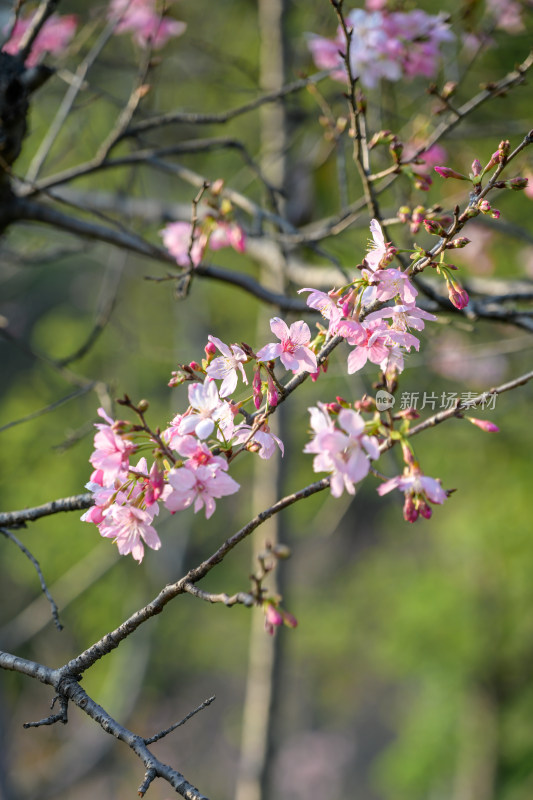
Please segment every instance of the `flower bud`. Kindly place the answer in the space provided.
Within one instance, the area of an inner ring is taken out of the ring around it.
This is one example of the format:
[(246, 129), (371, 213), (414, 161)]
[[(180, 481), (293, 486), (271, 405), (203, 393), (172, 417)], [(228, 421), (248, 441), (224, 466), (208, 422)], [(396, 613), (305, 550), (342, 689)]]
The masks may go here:
[(402, 223), (406, 223), (410, 221), (411, 217), (411, 209), (407, 206), (401, 206), (398, 210), (397, 214), (399, 219)]
[(364, 395), (362, 399), (354, 402), (354, 409), (361, 412), (370, 412), (374, 411), (376, 407), (376, 403), (374, 398)]
[(267, 401), (268, 405), (272, 408), (276, 407), (279, 401), (279, 392), (270, 375), (268, 375), (267, 380)]
[(279, 559), (288, 559), (291, 555), (291, 551), (289, 547), (283, 544), (276, 544), (272, 549), (272, 553)]
[(493, 423), (488, 420), (483, 420), (475, 418), (470, 417), (466, 417), (470, 422), (486, 432), (499, 432), (499, 428)]
[(194, 371), (201, 371), (201, 368), (199, 364), (195, 361), (191, 361), (188, 366), (189, 366), (190, 369)]
[(528, 186), (528, 179), (523, 177), (515, 177), (504, 182), (505, 187), (516, 191), (524, 189)]
[(446, 232), (440, 223), (435, 220), (424, 219), (423, 224), (427, 232), (433, 235), (444, 236), (446, 235)]
[(415, 420), (420, 418), (419, 412), (413, 407), (400, 410), (397, 414), (393, 415), (398, 418), (409, 420)]
[(401, 157), (404, 147), (403, 143), (396, 137), (394, 137), (389, 146), (389, 150), (393, 157), (396, 162), (399, 163), (401, 159)]
[(405, 496), (405, 500), (403, 510), (403, 515), (405, 520), (412, 523), (416, 521), (418, 517), (418, 511), (415, 505), (412, 493)]
[(414, 173), (413, 178), (414, 187), (419, 190), (424, 191), (429, 191), (432, 184), (432, 179), (427, 175)]
[(447, 286), (449, 298), (452, 304), (457, 308), (461, 310), (467, 306), (469, 301), (469, 297), (465, 289), (460, 284), (455, 281), (450, 279), (451, 280), (447, 280)]
[(204, 351), (208, 360), (209, 361), (210, 361), (212, 357), (216, 352), (216, 347), (214, 343), (210, 341), (209, 341), (204, 348)]
[(481, 176), (482, 172), (482, 166), (480, 160), (476, 158), (472, 163), (471, 168), (473, 177), (477, 177)]
[(254, 373), (252, 384), (254, 406), (258, 410), (262, 403), (263, 398), (262, 387), (261, 372), (260, 367), (257, 367)]
[(368, 146), (370, 150), (377, 145), (382, 144), (387, 144), (392, 141), (393, 135), (390, 130), (382, 130), (375, 133), (372, 137)]
[(432, 510), (425, 500), (419, 498), (418, 507), (418, 512), (426, 519), (430, 519), (432, 515)]
[(451, 168), (446, 166), (435, 166), (434, 169), (441, 177), (446, 178), (454, 178), (460, 180), (468, 180), (468, 178), (462, 174)]
[(472, 241), (466, 237), (460, 237), (451, 241), (446, 244), (446, 249), (459, 249), (464, 247)]

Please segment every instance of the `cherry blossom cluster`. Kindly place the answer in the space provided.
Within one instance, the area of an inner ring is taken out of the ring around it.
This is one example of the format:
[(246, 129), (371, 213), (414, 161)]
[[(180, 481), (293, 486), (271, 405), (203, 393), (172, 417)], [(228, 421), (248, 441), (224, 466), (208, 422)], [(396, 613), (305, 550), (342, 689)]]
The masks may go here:
[[(417, 75), (428, 77), (435, 75), (440, 59), (440, 46), (455, 39), (443, 14), (431, 15), (419, 9), (406, 12), (389, 12), (383, 5), (369, 2), (366, 9), (355, 9), (346, 15), (346, 24), (351, 31), (350, 54), (350, 63), (353, 76), (360, 79), (362, 84), (370, 88), (375, 87), (381, 78), (396, 82), (403, 77), (411, 78)], [(318, 69), (333, 69), (332, 77), (346, 82), (346, 73), (341, 54), (346, 50), (346, 41), (343, 29), (339, 26), (335, 38), (330, 39), (314, 34), (308, 34), (308, 45)]]
[[(186, 29), (186, 23), (161, 14), (157, 11), (156, 0), (111, 0), (107, 10), (107, 18), (115, 24), (114, 33), (118, 35), (129, 33), (137, 45), (143, 48), (150, 46), (155, 49), (161, 49), (171, 39), (182, 35)], [(33, 44), (31, 52), (26, 61), (26, 66), (31, 67), (40, 62), (45, 54), (49, 53), (58, 56), (65, 52), (76, 32), (78, 20), (75, 14), (62, 15), (52, 14), (44, 23)], [(34, 11), (17, 18), (9, 39), (2, 47), (3, 51), (13, 55), (18, 52), (21, 41), (33, 22)]]
[(150, 46), (156, 49), (160, 49), (172, 38), (182, 35), (186, 28), (186, 23), (162, 15), (156, 9), (156, 0), (112, 0), (108, 9), (108, 18), (112, 21), (116, 21), (115, 34), (131, 33), (134, 43), (143, 48)]
[(242, 228), (233, 218), (233, 208), (231, 202), (226, 198), (220, 197), (224, 185), (222, 180), (217, 180), (210, 186), (208, 195), (204, 198), (207, 206), (207, 211), (200, 220), (194, 223), (182, 221), (172, 222), (160, 231), (164, 245), (179, 265), (186, 268), (198, 266), (203, 259), (207, 247), (214, 251), (227, 247), (232, 247), (238, 254), (246, 251), (246, 236)]
[[(77, 26), (77, 17), (73, 14), (60, 16), (53, 13), (43, 25), (33, 44), (31, 52), (25, 62), (27, 67), (32, 67), (39, 63), (47, 52), (59, 56), (66, 50), (75, 34)], [(9, 40), (2, 46), (2, 51), (14, 55), (18, 52), (22, 39), (31, 25), (33, 18), (33, 14), (18, 18), (12, 31)]]

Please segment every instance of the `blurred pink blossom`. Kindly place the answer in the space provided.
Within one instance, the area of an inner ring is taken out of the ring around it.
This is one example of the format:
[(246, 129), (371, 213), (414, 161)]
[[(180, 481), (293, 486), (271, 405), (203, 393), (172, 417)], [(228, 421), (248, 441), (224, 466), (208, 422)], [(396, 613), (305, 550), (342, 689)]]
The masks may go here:
[[(382, 78), (393, 81), (399, 80), (402, 76), (413, 77), (419, 74), (429, 78), (435, 74), (440, 56), (440, 46), (454, 38), (445, 19), (445, 14), (430, 15), (421, 10), (389, 13), (383, 7), (383, 2), (373, 0), (367, 9), (354, 9), (346, 16), (346, 23), (352, 30), (350, 53), (350, 64), (354, 76), (360, 78), (363, 85), (373, 89)], [(331, 76), (345, 82), (347, 78), (341, 54), (347, 48), (342, 29), (339, 25), (335, 38), (331, 39), (308, 33), (308, 45), (316, 65), (321, 69), (335, 69)]]
[(156, 0), (112, 0), (108, 10), (108, 19), (118, 21), (114, 32), (118, 34), (131, 33), (135, 42), (142, 48), (150, 45), (156, 49), (162, 48), (170, 38), (182, 35), (186, 29), (186, 23), (161, 15), (156, 9)]
[[(53, 13), (44, 24), (33, 44), (31, 52), (25, 62), (26, 66), (31, 67), (38, 63), (46, 52), (58, 55), (64, 52), (67, 48), (76, 31), (77, 23), (77, 16), (72, 14), (60, 16)], [(22, 39), (33, 19), (33, 15), (18, 19), (8, 42), (3, 45), (2, 50), (13, 55), (17, 53)]]
[(201, 263), (205, 250), (207, 242), (205, 236), (202, 236), (198, 228), (195, 228), (193, 237), (192, 248), (191, 243), (192, 223), (179, 221), (170, 223), (160, 231), (165, 246), (169, 252), (176, 260), (179, 265), (183, 267), (191, 267), (191, 261), (194, 268)]

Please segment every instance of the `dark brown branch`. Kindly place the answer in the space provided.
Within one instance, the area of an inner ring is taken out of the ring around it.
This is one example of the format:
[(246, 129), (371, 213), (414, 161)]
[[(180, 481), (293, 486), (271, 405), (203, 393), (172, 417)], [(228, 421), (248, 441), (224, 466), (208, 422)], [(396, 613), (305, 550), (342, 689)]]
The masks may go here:
[(19, 527), (30, 521), (34, 521), (42, 517), (51, 515), (62, 512), (76, 511), (89, 508), (93, 503), (93, 497), (91, 493), (86, 493), (52, 501), (43, 505), (16, 511), (0, 513), (0, 525), (7, 527)]

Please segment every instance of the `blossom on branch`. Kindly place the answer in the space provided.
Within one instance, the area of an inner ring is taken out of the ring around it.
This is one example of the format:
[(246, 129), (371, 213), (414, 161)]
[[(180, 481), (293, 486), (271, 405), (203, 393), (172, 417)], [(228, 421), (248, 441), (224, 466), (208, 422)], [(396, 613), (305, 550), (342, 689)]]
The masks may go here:
[(423, 474), (416, 462), (415, 462), (406, 468), (403, 475), (395, 477), (386, 481), (377, 488), (378, 494), (381, 496), (397, 488), (405, 493), (404, 514), (404, 519), (409, 522), (414, 522), (421, 515), (428, 520), (432, 516), (432, 511), (427, 501), (436, 504), (441, 504), (447, 499), (448, 495), (441, 485), (440, 480), (432, 478)]
[[(35, 66), (47, 52), (58, 56), (65, 51), (76, 32), (77, 24), (77, 17), (73, 14), (60, 16), (53, 13), (43, 25), (32, 46), (31, 52), (25, 62), (26, 67)], [(18, 52), (22, 40), (33, 21), (33, 14), (19, 19), (15, 25), (10, 38), (2, 47), (2, 51), (14, 55)]]
[(208, 376), (214, 379), (221, 379), (222, 383), (219, 390), (220, 397), (225, 397), (233, 393), (237, 385), (238, 377), (237, 371), (239, 370), (245, 384), (248, 384), (248, 380), (244, 370), (243, 363), (247, 363), (248, 357), (241, 347), (234, 345), (228, 346), (219, 339), (209, 334), (208, 339), (223, 355), (216, 358), (209, 364), (206, 371)]
[(89, 459), (95, 470), (101, 470), (103, 478), (103, 485), (112, 484), (115, 479), (126, 473), (129, 465), (129, 456), (137, 449), (136, 445), (117, 430), (117, 423), (108, 416), (103, 408), (98, 408), (98, 414), (107, 422), (103, 423), (95, 423), (95, 427), (99, 429), (94, 438), (94, 445), (95, 449)]
[(358, 412), (351, 409), (342, 408), (338, 415), (338, 429), (334, 424), (323, 405), (319, 403), (318, 407), (310, 408), (311, 424), (315, 433), (312, 439), (304, 448), (304, 452), (316, 454), (313, 463), (314, 472), (327, 472), (331, 474), (330, 482), (331, 494), (335, 497), (340, 497), (344, 489), (350, 494), (355, 494), (354, 484), (360, 482), (370, 471), (370, 459), (376, 459), (380, 456), (376, 438), (367, 435), (364, 420)]
[(308, 325), (301, 320), (294, 323), (289, 328), (282, 319), (275, 317), (270, 320), (271, 331), (280, 339), (280, 343), (270, 343), (266, 345), (257, 352), (257, 360), (262, 361), (267, 361), (279, 358), (286, 369), (291, 370), (295, 373), (306, 371), (313, 373), (317, 371), (317, 365), (316, 356), (308, 346), (311, 337)]
[(117, 21), (115, 34), (131, 33), (135, 42), (141, 47), (151, 46), (155, 49), (160, 49), (172, 38), (182, 35), (186, 29), (186, 23), (162, 15), (157, 11), (155, 0), (112, 0), (108, 10), (108, 19)]
[(143, 509), (130, 505), (120, 505), (114, 504), (107, 510), (103, 523), (99, 526), (100, 533), (103, 537), (115, 539), (120, 555), (131, 554), (140, 564), (144, 555), (144, 544), (155, 550), (161, 549), (161, 542), (157, 533), (151, 524), (154, 514), (158, 512), (158, 507), (153, 505), (148, 509)]
[(207, 239), (196, 226), (193, 233), (193, 227), (190, 222), (177, 222), (169, 223), (165, 228), (160, 231), (165, 246), (169, 252), (176, 260), (179, 265), (186, 268), (192, 266), (196, 267), (201, 263), (207, 244)]
[(195, 513), (205, 506), (205, 515), (208, 520), (216, 509), (215, 499), (238, 492), (240, 485), (221, 469), (214, 469), (210, 466), (199, 466), (195, 469), (189, 469), (182, 467), (171, 470), (168, 475), (168, 480), (171, 490), (165, 498), (165, 506), (172, 512), (185, 509), (193, 505)]
[[(350, 43), (350, 66), (354, 78), (359, 78), (364, 86), (374, 88), (381, 79), (397, 81), (404, 77), (412, 78), (417, 75), (431, 77), (436, 73), (440, 56), (440, 46), (454, 39), (444, 14), (432, 15), (418, 9), (407, 12), (389, 12), (378, 3), (373, 3), (373, 10), (353, 9), (346, 17), (346, 26), (352, 31)], [(308, 34), (308, 45), (316, 65), (320, 69), (333, 69), (332, 78), (345, 81), (347, 77), (342, 55), (346, 50), (347, 42), (342, 28), (339, 24), (334, 40), (313, 34)]]

